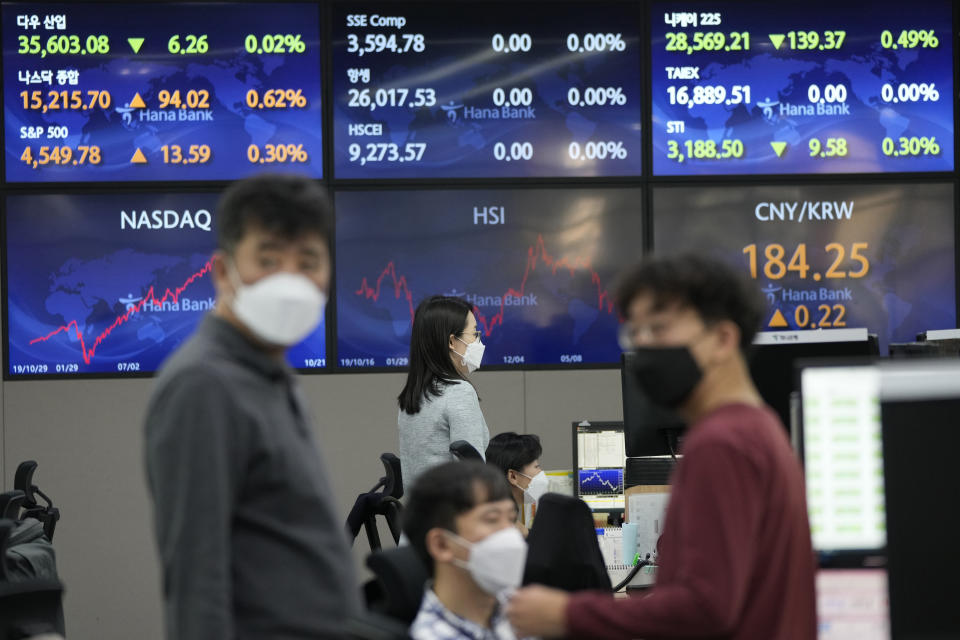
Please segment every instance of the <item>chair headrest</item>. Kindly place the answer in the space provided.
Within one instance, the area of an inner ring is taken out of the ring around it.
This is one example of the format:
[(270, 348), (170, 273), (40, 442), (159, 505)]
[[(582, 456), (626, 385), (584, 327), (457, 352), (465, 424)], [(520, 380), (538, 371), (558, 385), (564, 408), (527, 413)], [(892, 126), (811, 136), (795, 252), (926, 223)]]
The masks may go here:
[(611, 583), (598, 543), (592, 515), (588, 506), (582, 500), (558, 494), (545, 494), (538, 503), (536, 516), (528, 537), (528, 553), (524, 577), (524, 584), (536, 583), (572, 591), (587, 589), (611, 589)]
[(464, 440), (459, 440), (451, 443), (449, 447), (450, 452), (457, 458), (460, 460), (474, 460), (482, 462), (484, 461), (483, 456), (468, 442)]
[(400, 459), (394, 454), (389, 452), (381, 454), (380, 459), (384, 467), (385, 473), (383, 480), (384, 484), (383, 491), (384, 495), (390, 496), (398, 500), (403, 497), (404, 493)]
[(417, 614), (422, 600), (424, 588), (430, 574), (422, 559), (412, 546), (407, 545), (371, 554), (365, 563), (381, 583), (387, 598), (385, 613), (390, 616), (401, 620), (408, 624), (412, 623)]

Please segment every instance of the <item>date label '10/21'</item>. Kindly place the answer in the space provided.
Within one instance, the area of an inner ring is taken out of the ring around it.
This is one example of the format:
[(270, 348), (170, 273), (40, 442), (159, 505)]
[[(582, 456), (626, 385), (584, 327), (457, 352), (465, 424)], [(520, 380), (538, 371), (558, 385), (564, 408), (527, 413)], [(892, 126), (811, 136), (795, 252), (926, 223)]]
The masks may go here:
[[(771, 280), (780, 280), (790, 272), (795, 272), (800, 279), (807, 279), (811, 268), (807, 261), (807, 243), (798, 244), (789, 260), (786, 260), (786, 250), (782, 244), (773, 243), (764, 247), (762, 271), (765, 277)], [(832, 279), (842, 279), (847, 278), (856, 279), (865, 277), (869, 273), (870, 265), (869, 259), (861, 253), (869, 249), (868, 242), (855, 242), (850, 246), (849, 259), (860, 268), (855, 270), (845, 271), (839, 269), (847, 257), (846, 247), (839, 243), (834, 242), (826, 245), (824, 249), (826, 253), (834, 255), (831, 265), (822, 274), (818, 270), (812, 274), (812, 279), (818, 282), (821, 278)], [(742, 253), (747, 256), (751, 279), (757, 279), (761, 260), (758, 256), (758, 244), (750, 244), (743, 248)]]

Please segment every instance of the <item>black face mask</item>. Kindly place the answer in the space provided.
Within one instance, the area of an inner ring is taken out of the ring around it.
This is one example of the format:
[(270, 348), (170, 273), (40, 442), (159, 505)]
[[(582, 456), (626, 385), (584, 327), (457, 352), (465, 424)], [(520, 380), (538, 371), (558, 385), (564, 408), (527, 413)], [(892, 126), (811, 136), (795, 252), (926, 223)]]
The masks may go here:
[(652, 402), (673, 409), (684, 402), (702, 378), (703, 373), (687, 346), (676, 347), (638, 347), (634, 349), (633, 371), (639, 384)]

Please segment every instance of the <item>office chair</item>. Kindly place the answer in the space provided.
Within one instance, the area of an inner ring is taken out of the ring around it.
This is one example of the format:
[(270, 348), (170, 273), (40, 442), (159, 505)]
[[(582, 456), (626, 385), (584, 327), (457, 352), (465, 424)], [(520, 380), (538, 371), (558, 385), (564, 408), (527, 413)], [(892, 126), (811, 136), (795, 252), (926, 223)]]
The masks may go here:
[(415, 549), (409, 545), (371, 554), (367, 559), (366, 566), (374, 573), (377, 589), (372, 592), (368, 589), (368, 607), (372, 610), (400, 621), (409, 626), (417, 615), (422, 599), (425, 585), (429, 577), (429, 570)]
[(484, 462), (483, 456), (468, 442), (464, 440), (459, 440), (451, 443), (449, 447), (449, 450), (457, 460), (474, 460)]
[(399, 501), (403, 494), (402, 476), (399, 457), (391, 453), (383, 453), (380, 457), (386, 474), (381, 477), (371, 490), (358, 496), (347, 520), (346, 527), (352, 541), (357, 537), (362, 527), (365, 531), (371, 551), (376, 551), (382, 548), (381, 540), (377, 526), (376, 516), (380, 515), (385, 517), (395, 544), (399, 542), (401, 534), (401, 516), (402, 506)]
[[(34, 518), (43, 523), (46, 536), (52, 543), (57, 523), (60, 518), (60, 510), (53, 506), (52, 500), (33, 483), (33, 476), (38, 466), (37, 461), (29, 460), (21, 463), (15, 472), (14, 488), (24, 493), (23, 507), (24, 511), (22, 518)], [(37, 495), (45, 501), (46, 505), (40, 505), (37, 501)]]
[(0, 519), (6, 519), (15, 521), (19, 519), (20, 510), (24, 502), (25, 495), (23, 491), (15, 490), (2, 493), (0, 493)]
[(64, 634), (62, 603), (63, 588), (59, 581), (47, 578), (17, 578), (8, 570), (7, 559), (9, 541), (16, 525), (12, 520), (0, 520), (0, 640), (16, 640), (46, 633), (55, 633)]
[(558, 494), (549, 493), (542, 496), (538, 504), (537, 513), (527, 539), (528, 551), (523, 583), (527, 585), (535, 583), (570, 591), (593, 589), (611, 590), (611, 582), (599, 547), (592, 514), (589, 508), (582, 500)]

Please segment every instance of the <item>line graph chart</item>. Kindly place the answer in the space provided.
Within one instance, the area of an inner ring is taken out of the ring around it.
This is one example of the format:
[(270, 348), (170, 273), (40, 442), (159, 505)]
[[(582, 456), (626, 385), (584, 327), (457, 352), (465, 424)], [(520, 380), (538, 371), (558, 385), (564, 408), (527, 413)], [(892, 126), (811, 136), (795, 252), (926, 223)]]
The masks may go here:
[[(640, 198), (638, 189), (503, 189), (434, 191), (354, 192), (338, 194), (337, 273), (338, 358), (341, 367), (380, 367), (405, 365), (416, 305), (429, 295), (460, 296), (472, 306), (487, 350), (484, 365), (566, 364), (616, 362), (620, 358), (615, 338), (619, 320), (609, 285), (622, 267), (640, 257)], [(485, 224), (484, 207), (476, 203), (491, 203), (505, 214), (496, 224)]]
[(580, 469), (578, 472), (578, 482), (580, 495), (602, 495), (623, 493), (624, 488), (623, 477), (623, 469)]

